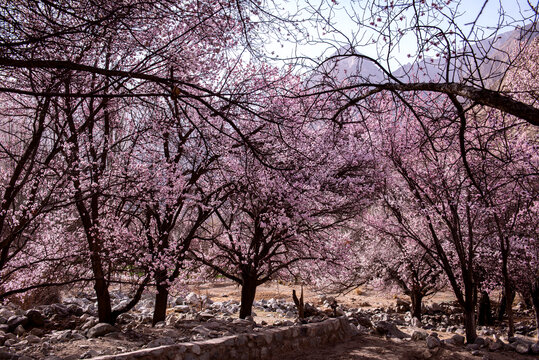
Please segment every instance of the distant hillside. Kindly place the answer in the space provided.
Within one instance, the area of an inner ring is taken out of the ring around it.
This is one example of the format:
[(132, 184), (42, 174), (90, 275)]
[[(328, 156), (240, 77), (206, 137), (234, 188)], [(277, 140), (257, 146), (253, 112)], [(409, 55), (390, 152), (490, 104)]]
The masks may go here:
[[(496, 88), (509, 65), (513, 53), (517, 52), (528, 42), (539, 35), (539, 28), (537, 24), (532, 24), (527, 27), (513, 30), (479, 42), (461, 50), (460, 56), (456, 59), (451, 59), (450, 70), (447, 75), (446, 71), (447, 59), (440, 57), (426, 58), (419, 62), (406, 64), (393, 72), (393, 76), (404, 82), (427, 82), (438, 81), (465, 82), (479, 86), (483, 85), (489, 88)], [(348, 49), (342, 48), (333, 56), (342, 55), (325, 63), (322, 69), (322, 73), (329, 74), (337, 83), (347, 78), (351, 83), (364, 82), (371, 82), (375, 83), (388, 81), (387, 75), (373, 62), (353, 55), (346, 56), (353, 53)]]

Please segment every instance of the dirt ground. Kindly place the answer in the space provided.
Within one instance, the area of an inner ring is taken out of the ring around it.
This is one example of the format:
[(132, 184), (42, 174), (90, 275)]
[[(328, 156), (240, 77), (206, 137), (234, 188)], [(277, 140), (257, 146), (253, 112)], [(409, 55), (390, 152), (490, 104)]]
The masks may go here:
[[(397, 297), (409, 302), (409, 298), (404, 295), (396, 293), (385, 292), (369, 287), (360, 287), (345, 294), (326, 293), (325, 295), (334, 297), (337, 300), (338, 304), (342, 304), (349, 308), (353, 307), (372, 308), (378, 308), (391, 306), (395, 304)], [(216, 281), (218, 282), (195, 285), (191, 286), (190, 290), (202, 296), (203, 295), (209, 296), (213, 301), (240, 300), (241, 288), (230, 281)], [(268, 300), (272, 298), (285, 300), (291, 302), (293, 288), (299, 294), (301, 285), (284, 284), (276, 282), (269, 282), (257, 287), (255, 300), (259, 300), (264, 299)], [(434, 302), (438, 303), (456, 300), (450, 291), (444, 291), (424, 299), (424, 303), (427, 304)], [(321, 293), (313, 291), (307, 287), (303, 288), (305, 301), (317, 305), (321, 305), (320, 297)]]
[(297, 355), (291, 354), (286, 354), (279, 358), (283, 360), (384, 360), (418, 360), (429, 359), (452, 360), (477, 359), (502, 360), (538, 359), (532, 355), (520, 355), (513, 352), (502, 352), (490, 353), (486, 350), (482, 351), (481, 356), (472, 356), (470, 352), (462, 348), (452, 347), (443, 348), (434, 354), (429, 353), (425, 345), (424, 341), (395, 341), (395, 339), (385, 339), (380, 337), (369, 335), (359, 335), (350, 341), (336, 345), (332, 347), (317, 349)]

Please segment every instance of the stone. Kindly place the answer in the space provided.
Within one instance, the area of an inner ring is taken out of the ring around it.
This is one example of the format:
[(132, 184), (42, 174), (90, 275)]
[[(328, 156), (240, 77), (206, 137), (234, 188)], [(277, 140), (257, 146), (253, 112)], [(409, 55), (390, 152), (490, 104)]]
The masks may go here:
[(365, 317), (357, 317), (356, 319), (359, 325), (361, 325), (366, 328), (372, 328), (373, 326), (373, 324), (369, 318)]
[(193, 331), (200, 334), (204, 336), (208, 336), (210, 334), (211, 330), (204, 326), (200, 325), (199, 325), (195, 327), (191, 330)]
[(59, 303), (50, 305), (50, 309), (52, 312), (61, 316), (65, 316), (69, 315), (69, 311), (67, 306), (62, 304), (57, 304)]
[(186, 299), (184, 298), (185, 297), (179, 296), (175, 298), (173, 302), (174, 305), (183, 305), (185, 303)]
[(96, 357), (99, 355), (100, 355), (96, 350), (92, 349), (91, 349), (82, 354), (81, 359), (87, 359), (91, 358)]
[(19, 356), (16, 354), (8, 352), (4, 350), (0, 350), (0, 359), (4, 359), (8, 360), (15, 359), (19, 359)]
[(402, 339), (411, 337), (409, 335), (399, 330), (396, 326), (396, 325), (390, 322), (386, 321), (380, 321), (375, 324), (374, 329), (376, 334), (381, 335), (385, 335), (389, 337), (393, 337)]
[(9, 309), (5, 307), (1, 307), (0, 310), (0, 317), (5, 318), (3, 319), (8, 319), (13, 316), (15, 315), (15, 313)]
[(45, 319), (43, 315), (40, 311), (33, 309), (29, 309), (25, 314), (29, 321), (29, 326), (32, 327), (43, 327), (45, 324)]
[[(131, 313), (127, 312), (119, 315), (117, 319), (117, 323), (122, 324), (127, 324), (131, 322), (135, 319), (135, 316)], [(83, 319), (82, 315), (81, 318), (82, 319)], [(88, 314), (83, 314), (86, 315)]]
[(98, 324), (98, 319), (93, 317), (91, 317), (82, 325), (81, 330), (87, 330), (93, 327), (97, 324)]
[(292, 318), (295, 317), (296, 314), (295, 313), (291, 311), (287, 311), (284, 316), (288, 318)]
[(405, 313), (411, 310), (410, 303), (398, 298), (396, 302), (396, 312), (399, 313)]
[(528, 344), (520, 343), (516, 345), (515, 351), (518, 352), (520, 354), (526, 354), (529, 352), (530, 348), (530, 347)]
[(533, 354), (539, 354), (539, 342), (537, 342), (533, 344), (530, 349)]
[(22, 336), (25, 332), (25, 330), (23, 326), (22, 325), (18, 325), (14, 330), (13, 333), (18, 336)]
[(88, 338), (94, 338), (102, 336), (107, 334), (111, 332), (117, 331), (117, 328), (107, 323), (98, 323), (98, 324), (94, 326), (88, 330)]
[(238, 325), (249, 326), (253, 326), (253, 322), (250, 321), (245, 319), (234, 319), (232, 322), (232, 324)]
[(360, 335), (359, 334), (361, 333), (359, 329), (355, 326), (353, 324), (349, 324), (350, 330), (350, 336)]
[(200, 304), (201, 300), (199, 296), (196, 293), (192, 292), (188, 294), (185, 299), (188, 304), (196, 305)]
[(466, 347), (467, 350), (479, 350), (481, 345), (473, 343), (475, 344), (467, 344)]
[(25, 338), (28, 342), (32, 344), (39, 343), (41, 340), (38, 336), (31, 334)]
[(28, 325), (29, 321), (29, 319), (25, 316), (12, 315), (8, 320), (7, 323), (8, 328), (10, 332), (14, 331), (19, 325), (23, 326), (23, 327)]
[(481, 337), (477, 337), (474, 342), (474, 344), (478, 344), (480, 347), (481, 345), (481, 347), (486, 345), (485, 339)]
[(437, 348), (441, 346), (441, 342), (439, 338), (438, 340), (438, 337), (434, 336), (431, 335), (426, 338), (426, 344), (428, 348), (428, 349), (432, 349)]
[(79, 317), (83, 315), (84, 311), (79, 305), (75, 304), (69, 304), (67, 307), (67, 311), (71, 314), (76, 316)]
[(149, 342), (146, 346), (148, 348), (152, 348), (167, 345), (171, 345), (175, 343), (174, 339), (173, 339), (170, 337), (160, 337)]
[(188, 313), (190, 310), (190, 306), (188, 305), (176, 305), (173, 309), (175, 312), (180, 313)]
[(426, 332), (422, 331), (413, 331), (411, 338), (413, 341), (424, 340), (428, 337), (428, 334)]
[(456, 334), (451, 337), (451, 338), (457, 346), (458, 345), (464, 345), (465, 339), (465, 337), (461, 335), (457, 334)]
[(202, 312), (198, 314), (197, 315), (197, 319), (199, 319), (201, 321), (207, 321), (215, 318), (216, 317), (212, 314), (208, 312)]
[(495, 342), (490, 342), (488, 345), (488, 350), (491, 351), (498, 351), (502, 350), (504, 346), (503, 343), (497, 341)]
[(421, 321), (416, 317), (413, 317), (411, 320), (411, 325), (414, 327), (421, 327), (422, 325)]

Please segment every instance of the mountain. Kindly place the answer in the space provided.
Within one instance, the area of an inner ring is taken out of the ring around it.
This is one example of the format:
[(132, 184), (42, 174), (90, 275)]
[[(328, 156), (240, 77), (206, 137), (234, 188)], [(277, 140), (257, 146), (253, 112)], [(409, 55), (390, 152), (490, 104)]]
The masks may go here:
[[(418, 62), (405, 64), (391, 74), (403, 82), (437, 82), (443, 79), (452, 82), (461, 82), (494, 88), (505, 73), (514, 54), (523, 48), (530, 41), (539, 35), (539, 25), (535, 23), (522, 28), (518, 28), (478, 42), (462, 49), (459, 57), (451, 59), (449, 72), (446, 71), (447, 61), (444, 57), (428, 57)], [(367, 82), (376, 83), (388, 81), (387, 75), (373, 62), (357, 55), (349, 48), (340, 48), (331, 59), (327, 61), (320, 70), (333, 77), (335, 81), (341, 82), (346, 79), (351, 83), (362, 83)]]

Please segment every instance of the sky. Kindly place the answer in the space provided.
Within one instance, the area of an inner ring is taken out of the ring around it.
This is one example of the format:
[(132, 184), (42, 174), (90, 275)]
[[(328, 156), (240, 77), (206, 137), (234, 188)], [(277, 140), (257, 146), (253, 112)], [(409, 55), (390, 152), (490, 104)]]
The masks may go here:
[[(305, 19), (311, 16), (312, 10), (317, 9), (324, 19), (330, 18), (332, 31), (328, 31), (319, 23), (315, 27), (312, 23), (297, 21), (312, 40), (299, 42), (292, 38), (287, 42), (275, 40), (281, 38), (285, 31), (280, 34), (268, 34), (269, 38), (266, 43), (267, 52), (281, 59), (300, 56), (311, 57), (326, 57), (336, 52), (339, 47), (352, 42), (358, 52), (377, 58), (380, 53), (385, 53), (383, 42), (371, 28), (370, 24), (364, 24), (371, 15), (370, 11), (364, 9), (365, 5), (373, 1), (357, 0), (338, 0), (335, 6), (331, 0), (283, 0), (277, 3), (283, 13), (298, 13), (297, 20)], [(503, 12), (503, 20), (503, 24), (513, 24), (533, 14), (530, 8), (530, 3), (537, 7), (538, 0), (476, 0), (468, 0), (458, 1), (452, 0), (451, 4), (445, 7), (441, 12), (450, 17), (456, 13), (455, 23), (467, 34), (472, 22), (477, 19), (477, 24), (485, 30), (478, 36), (489, 37), (492, 29), (496, 28)], [(395, 61), (402, 63), (410, 62), (406, 57), (417, 49), (417, 39), (410, 35), (403, 38), (393, 52)], [(431, 9), (433, 1), (440, 3), (440, 0), (425, 0), (425, 9)], [(437, 25), (447, 26), (448, 20)], [(395, 0), (397, 4), (407, 0)], [(405, 17), (412, 18), (411, 14), (407, 13)], [(385, 2), (377, 0), (380, 4)], [(351, 18), (356, 17), (356, 22)], [(420, 4), (420, 0), (415, 1)], [(425, 22), (430, 25), (429, 21)]]

